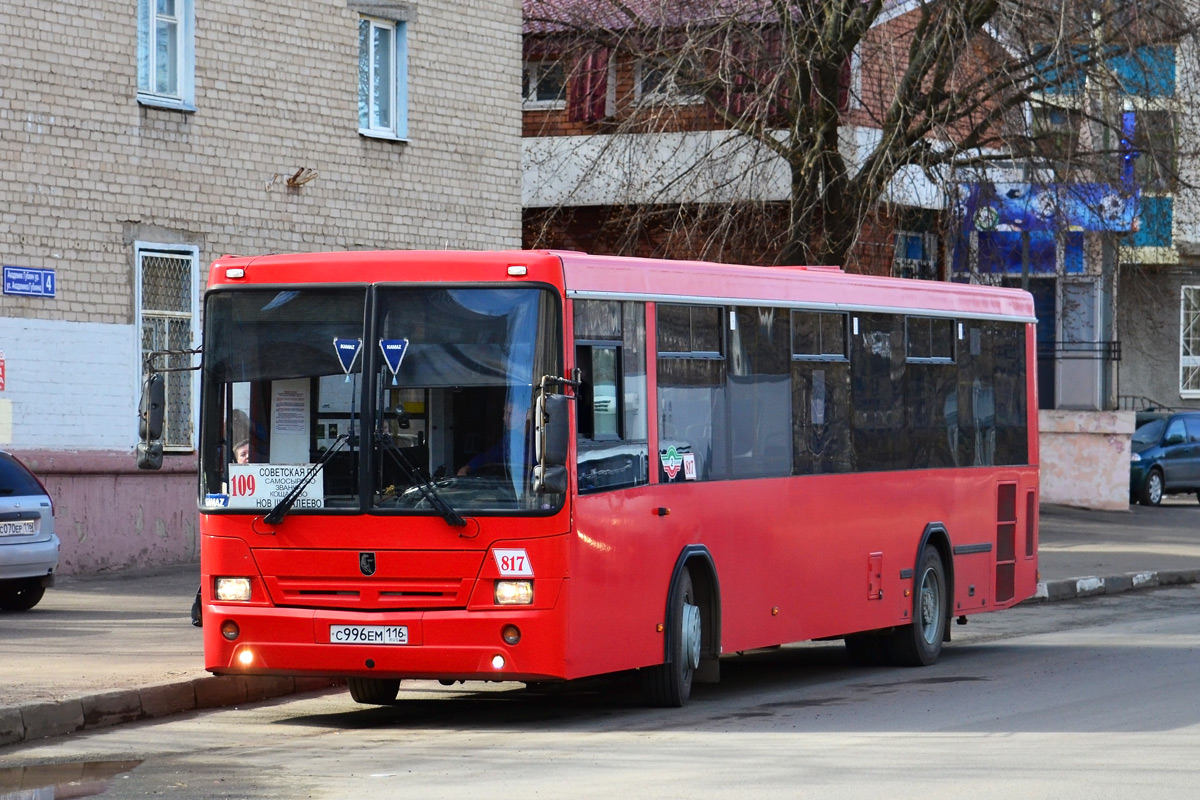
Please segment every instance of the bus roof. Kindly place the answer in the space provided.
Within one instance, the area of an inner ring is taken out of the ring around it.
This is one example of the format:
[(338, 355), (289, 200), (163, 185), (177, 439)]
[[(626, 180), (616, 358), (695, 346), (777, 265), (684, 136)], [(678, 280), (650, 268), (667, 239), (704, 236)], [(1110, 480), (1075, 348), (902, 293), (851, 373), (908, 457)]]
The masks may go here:
[(1020, 290), (979, 285), (852, 274), (833, 267), (757, 267), (694, 261), (664, 261), (555, 251), (563, 265), (567, 296), (581, 298), (640, 299), (679, 303), (746, 304), (834, 310), (881, 311), (979, 318), (993, 318), (1036, 322), (1031, 294)]
[[(761, 267), (698, 261), (675, 261), (545, 250), (505, 250), (497, 251), (357, 251), (218, 258), (211, 267), (209, 286), (236, 284), (318, 284), (323, 283), (540, 281), (564, 288), (568, 297), (586, 299), (617, 299), (696, 304), (758, 305), (827, 310), (901, 313), (1035, 321), (1032, 297), (1020, 289), (852, 274), (833, 267)], [(509, 266), (525, 266), (525, 275), (511, 273)]]

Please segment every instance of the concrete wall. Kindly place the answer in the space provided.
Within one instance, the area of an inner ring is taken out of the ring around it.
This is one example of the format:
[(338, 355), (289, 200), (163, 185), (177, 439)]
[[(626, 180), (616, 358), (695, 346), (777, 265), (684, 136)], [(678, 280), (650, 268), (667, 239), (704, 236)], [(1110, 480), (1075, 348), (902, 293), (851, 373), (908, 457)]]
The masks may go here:
[(1134, 429), (1134, 412), (1102, 412), (1051, 410), (1040, 410), (1038, 414), (1041, 488), (1040, 502), (1109, 510), (1127, 510), (1129, 505), (1130, 437)]
[(61, 541), (59, 574), (83, 574), (130, 567), (145, 568), (196, 561), (199, 555), (196, 463), (193, 457), (169, 459), (161, 472), (137, 471), (128, 452), (77, 452), (29, 451), (20, 453), (22, 460), (41, 477), (54, 501), (55, 530)]
[[(0, 264), (54, 270), (57, 287), (53, 298), (0, 294), (0, 347), (7, 367), (0, 399), (0, 446), (32, 461), (55, 495), (64, 542), (64, 570), (76, 572), (195, 558), (195, 453), (169, 453), (164, 473), (132, 473), (141, 349), (135, 242), (194, 247), (199, 259), (194, 282), (202, 290), (207, 264), (221, 254), (387, 248), (506, 248), (520, 246), (521, 10), (514, 0), (468, 4), (385, 2), (405, 9), (408, 37), (408, 139), (398, 142), (358, 134), (358, 22), (367, 0), (204, 0), (195, 2), (195, 111), (179, 111), (139, 104), (137, 97), (137, 2), (102, 0), (63, 8), (0, 0), (0, 39), (7, 44), (0, 74)], [(315, 180), (290, 188), (285, 180), (302, 167), (318, 172)]]
[(1181, 286), (1200, 286), (1200, 258), (1191, 258), (1178, 265), (1166, 266), (1122, 265), (1121, 282), (1117, 298), (1117, 338), (1121, 341), (1122, 357), (1119, 367), (1118, 394), (1148, 397), (1166, 407), (1185, 407), (1200, 408), (1200, 398), (1184, 398), (1180, 391), (1180, 356)]

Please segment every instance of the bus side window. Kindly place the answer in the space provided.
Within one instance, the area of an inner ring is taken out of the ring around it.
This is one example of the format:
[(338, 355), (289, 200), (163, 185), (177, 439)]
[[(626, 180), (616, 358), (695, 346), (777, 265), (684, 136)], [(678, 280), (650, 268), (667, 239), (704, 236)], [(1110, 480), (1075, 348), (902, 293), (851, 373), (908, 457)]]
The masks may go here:
[(579, 411), (579, 435), (597, 441), (622, 439), (624, 395), (622, 389), (620, 348), (615, 343), (578, 345), (576, 363), (581, 372), (582, 380)]
[(576, 368), (580, 371), (581, 384), (577, 391), (577, 482), (581, 493), (591, 493), (647, 484), (649, 477), (649, 455), (646, 426), (645, 307), (643, 303), (581, 300), (574, 303)]

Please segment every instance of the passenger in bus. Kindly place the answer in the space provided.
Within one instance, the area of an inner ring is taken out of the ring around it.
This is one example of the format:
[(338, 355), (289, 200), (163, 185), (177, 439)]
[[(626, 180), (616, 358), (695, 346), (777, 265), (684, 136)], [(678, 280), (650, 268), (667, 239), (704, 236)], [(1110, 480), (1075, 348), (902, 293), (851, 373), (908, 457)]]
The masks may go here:
[(250, 463), (250, 441), (247, 439), (237, 443), (233, 449), (235, 463), (240, 464), (245, 464)]

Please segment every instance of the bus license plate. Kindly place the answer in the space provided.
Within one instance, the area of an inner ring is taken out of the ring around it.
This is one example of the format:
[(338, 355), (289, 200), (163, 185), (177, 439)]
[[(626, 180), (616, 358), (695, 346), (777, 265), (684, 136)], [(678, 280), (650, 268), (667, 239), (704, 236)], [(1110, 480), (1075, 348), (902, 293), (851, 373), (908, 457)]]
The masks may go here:
[(356, 625), (330, 625), (330, 642), (336, 644), (365, 644), (388, 645), (408, 645), (408, 630), (406, 626)]

